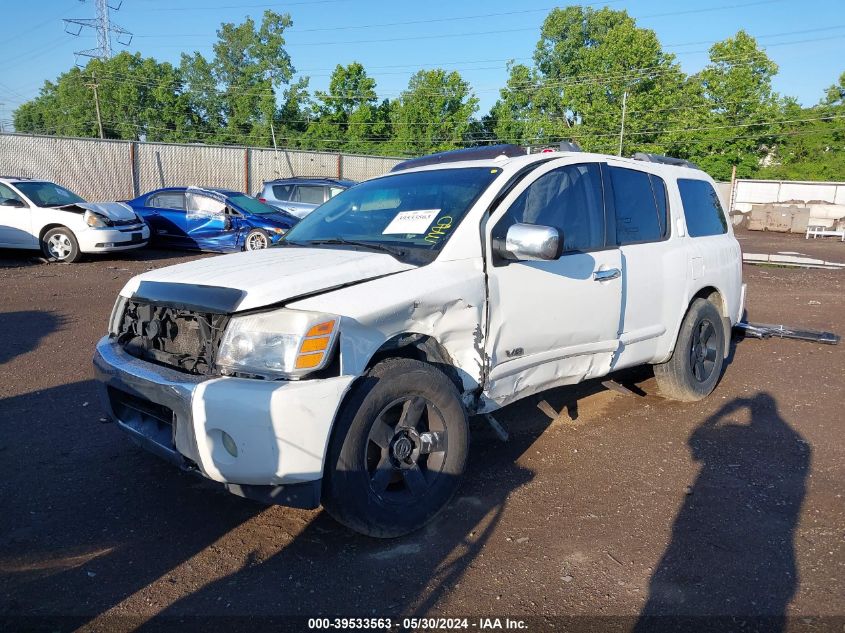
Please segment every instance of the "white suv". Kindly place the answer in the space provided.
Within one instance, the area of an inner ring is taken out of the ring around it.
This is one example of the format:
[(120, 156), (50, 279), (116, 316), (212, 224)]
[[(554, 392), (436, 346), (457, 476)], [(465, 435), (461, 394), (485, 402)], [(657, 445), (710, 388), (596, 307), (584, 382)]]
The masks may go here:
[(399, 164), (392, 173), (363, 183), (331, 199), (292, 229), (280, 247), (192, 262), (139, 275), (123, 288), (112, 315), (109, 334), (97, 344), (94, 363), (110, 415), (144, 447), (241, 495), (299, 507), (323, 505), (337, 520), (360, 532), (381, 537), (405, 534), (429, 521), (455, 493), (469, 452), (468, 415), (487, 413), (536, 392), (597, 377), (633, 365), (652, 364), (661, 390), (669, 398), (688, 401), (706, 397), (717, 385), (728, 353), (731, 328), (744, 312), (740, 251), (710, 177), (692, 165), (649, 155), (628, 159), (570, 151), (529, 155), (515, 145), (443, 153)]
[(0, 247), (39, 250), (50, 261), (77, 262), (84, 253), (100, 253), (128, 250), (145, 246), (150, 238), (149, 226), (127, 205), (115, 202), (101, 203), (88, 203), (67, 189), (52, 182), (25, 178), (0, 177)]

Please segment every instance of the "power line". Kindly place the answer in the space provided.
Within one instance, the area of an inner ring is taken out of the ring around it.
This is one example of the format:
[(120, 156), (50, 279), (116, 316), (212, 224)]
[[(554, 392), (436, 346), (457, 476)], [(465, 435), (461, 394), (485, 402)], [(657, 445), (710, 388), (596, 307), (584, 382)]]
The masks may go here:
[[(333, 27), (323, 27), (291, 30), (292, 35), (303, 33), (328, 32), (382, 28), (401, 26), (439, 23), (519, 15), (547, 12), (559, 8), (559, 5), (540, 8), (501, 12), (486, 13), (419, 20), (414, 20), (353, 25), (345, 25)], [(693, 9), (632, 16), (633, 19), (639, 20), (651, 18), (703, 13), (772, 4), (782, 2), (786, 0), (756, 0), (751, 2), (738, 3)], [(205, 34), (189, 33), (169, 33), (165, 34), (140, 35), (136, 37), (150, 38), (195, 37), (209, 37)], [(617, 4), (626, 0), (601, 0), (596, 2), (583, 3), (578, 6), (587, 7), (601, 5)]]

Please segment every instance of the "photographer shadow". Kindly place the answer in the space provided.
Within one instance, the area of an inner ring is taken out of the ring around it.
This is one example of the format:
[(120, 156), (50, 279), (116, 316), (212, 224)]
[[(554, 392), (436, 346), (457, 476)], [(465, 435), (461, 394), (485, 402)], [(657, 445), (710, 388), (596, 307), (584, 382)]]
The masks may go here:
[[(805, 493), (805, 482), (811, 465), (811, 450), (805, 440), (780, 416), (775, 399), (769, 393), (759, 393), (752, 398), (733, 399), (694, 430), (688, 441), (694, 460), (701, 462), (701, 469), (676, 518), (670, 543), (651, 578), (649, 596), (634, 631), (725, 630), (741, 625), (747, 630), (783, 631), (788, 605), (798, 589), (799, 579), (795, 556), (794, 535)], [(739, 421), (742, 414), (747, 415), (748, 423)]]

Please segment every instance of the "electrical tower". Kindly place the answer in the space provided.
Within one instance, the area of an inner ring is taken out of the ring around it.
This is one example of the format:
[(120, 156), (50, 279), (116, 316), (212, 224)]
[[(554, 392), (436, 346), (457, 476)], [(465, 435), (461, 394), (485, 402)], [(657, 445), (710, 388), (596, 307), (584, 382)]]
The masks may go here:
[[(116, 35), (117, 42), (125, 46), (129, 45), (133, 34), (110, 20), (110, 10), (118, 11), (123, 1), (111, 2), (107, 0), (94, 0), (96, 7), (96, 19), (64, 19), (66, 32), (75, 36), (79, 36), (84, 28), (91, 28), (95, 30), (97, 35), (97, 48), (84, 50), (75, 52), (77, 59), (81, 56), (95, 58), (103, 60), (109, 59), (112, 55), (112, 34)], [(83, 3), (87, 0), (79, 0)]]

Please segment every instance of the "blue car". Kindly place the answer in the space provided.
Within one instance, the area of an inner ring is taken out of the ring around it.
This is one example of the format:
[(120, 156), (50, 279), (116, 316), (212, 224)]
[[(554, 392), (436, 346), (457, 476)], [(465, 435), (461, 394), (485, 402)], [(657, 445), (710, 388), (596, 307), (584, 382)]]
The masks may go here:
[(243, 193), (222, 189), (208, 189), (193, 187), (170, 187), (152, 191), (127, 202), (150, 225), (152, 241), (163, 246), (221, 252), (263, 249), (277, 243), (298, 220), (295, 216), (261, 202)]

